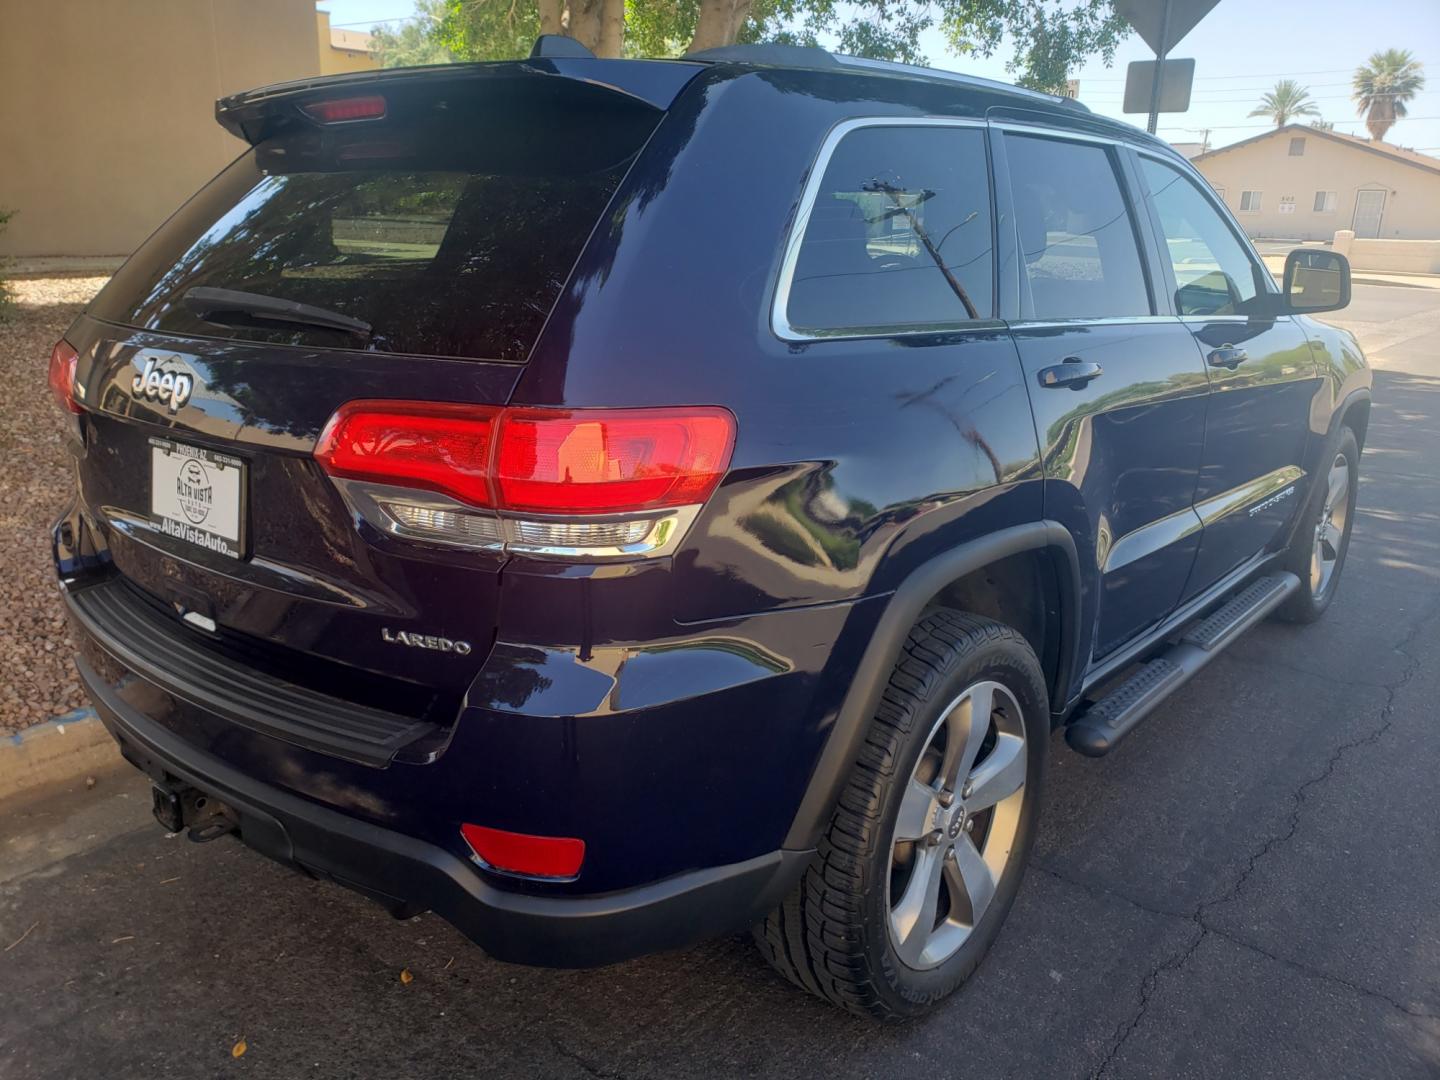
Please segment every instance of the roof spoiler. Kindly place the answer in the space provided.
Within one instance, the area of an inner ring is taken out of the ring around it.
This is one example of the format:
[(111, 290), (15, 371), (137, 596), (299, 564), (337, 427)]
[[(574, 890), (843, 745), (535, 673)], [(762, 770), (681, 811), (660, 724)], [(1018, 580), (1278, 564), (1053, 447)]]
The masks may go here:
[(483, 63), (447, 64), (316, 77), (279, 83), (220, 98), (215, 105), (216, 120), (230, 133), (253, 145), (283, 132), (314, 124), (303, 107), (327, 101), (393, 93), (401, 96), (427, 90), (460, 89), (483, 93), (487, 84), (512, 89), (532, 82), (536, 88), (561, 89), (578, 101), (620, 98), (645, 108), (663, 112), (703, 65), (684, 62), (642, 63), (626, 60), (598, 59), (575, 40), (554, 35), (542, 35), (527, 60)]

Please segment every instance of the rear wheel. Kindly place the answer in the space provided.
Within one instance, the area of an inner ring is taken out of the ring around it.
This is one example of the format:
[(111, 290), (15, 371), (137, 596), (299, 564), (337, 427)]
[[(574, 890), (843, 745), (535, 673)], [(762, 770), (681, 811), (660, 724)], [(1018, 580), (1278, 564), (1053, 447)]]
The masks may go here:
[(1348, 550), (1358, 489), (1359, 446), (1353, 431), (1344, 428), (1325, 472), (1318, 477), (1306, 517), (1297, 530), (1287, 560), (1287, 567), (1301, 579), (1301, 586), (1278, 611), (1279, 618), (1304, 623), (1318, 620), (1333, 600)]
[(1049, 727), (1046, 685), (1034, 653), (1019, 632), (989, 619), (939, 609), (913, 627), (815, 861), (796, 890), (754, 933), (761, 950), (795, 984), (854, 1012), (889, 1019), (919, 1014), (961, 985), (987, 951), (1014, 900), (1033, 836)]

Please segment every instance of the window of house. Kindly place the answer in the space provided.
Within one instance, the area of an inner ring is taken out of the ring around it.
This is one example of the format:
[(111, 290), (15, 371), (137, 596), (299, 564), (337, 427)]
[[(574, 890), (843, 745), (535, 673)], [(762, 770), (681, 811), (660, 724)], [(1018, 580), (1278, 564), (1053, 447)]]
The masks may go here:
[(983, 131), (975, 127), (862, 127), (845, 136), (831, 154), (806, 223), (785, 304), (785, 319), (792, 328), (807, 333), (861, 333), (938, 328), (993, 317), (993, 253), (988, 166)]
[(1260, 271), (1233, 230), (1195, 182), (1174, 168), (1148, 157), (1141, 157), (1142, 171), (1157, 213), (1176, 282), (1175, 307), (1180, 315), (1220, 315), (1243, 314), (1261, 290)]
[(1218, 187), (1212, 187), (1217, 197), (1221, 202), (1225, 202), (1226, 188), (1222, 186)]
[(1292, 137), (1289, 141), (1289, 156), (1303, 156), (1305, 151), (1306, 138), (1302, 137)]
[(1294, 213), (1296, 206), (1296, 198), (1292, 195), (1287, 195), (1280, 198), (1278, 209), (1281, 214), (1285, 214)]
[(1258, 212), (1261, 210), (1262, 198), (1262, 191), (1246, 190), (1242, 191), (1239, 208), (1240, 212)]
[(1337, 193), (1333, 191), (1316, 191), (1314, 200), (1313, 211), (1319, 213), (1327, 213), (1334, 212), (1337, 207)]
[(1099, 145), (1010, 133), (1005, 142), (1012, 185), (1016, 223), (1029, 293), (1023, 304), (1025, 316), (1037, 318), (1092, 318), (1151, 314), (1151, 308), (1134, 228), (1109, 151)]

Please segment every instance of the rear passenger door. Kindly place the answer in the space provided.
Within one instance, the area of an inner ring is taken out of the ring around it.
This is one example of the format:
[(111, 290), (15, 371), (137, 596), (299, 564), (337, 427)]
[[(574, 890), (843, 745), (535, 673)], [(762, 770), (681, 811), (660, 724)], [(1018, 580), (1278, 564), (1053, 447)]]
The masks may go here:
[(1001, 125), (997, 139), (998, 181), (1008, 189), (1018, 245), (1018, 310), (1010, 323), (1027, 377), (1044, 465), (1046, 516), (1067, 526), (1074, 536), (1090, 583), (1083, 614), (1093, 631), (1091, 659), (1102, 658), (1166, 617), (1179, 602), (1199, 545), (1200, 529), (1192, 504), (1200, 469), (1209, 381), (1188, 329), (1164, 309), (1141, 253), (1152, 245), (1148, 221), (1132, 202), (1134, 158), (1116, 142), (1086, 135)]
[(1144, 154), (1137, 158), (1154, 223), (1166, 253), (1161, 269), (1175, 308), (1209, 371), (1212, 389), (1195, 507), (1204, 527), (1199, 553), (1184, 595), (1193, 597), (1279, 540), (1299, 505), (1311, 404), (1319, 385), (1318, 365), (1305, 334), (1294, 318), (1265, 313), (1272, 284), (1265, 268), (1231, 226), (1206, 190), (1177, 164)]

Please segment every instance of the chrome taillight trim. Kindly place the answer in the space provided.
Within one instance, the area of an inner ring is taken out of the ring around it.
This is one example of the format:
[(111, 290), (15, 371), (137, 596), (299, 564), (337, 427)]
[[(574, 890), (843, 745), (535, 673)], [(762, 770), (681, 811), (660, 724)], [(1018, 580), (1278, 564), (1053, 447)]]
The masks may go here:
[[(657, 511), (599, 515), (553, 515), (502, 513), (467, 505), (440, 493), (338, 477), (332, 478), (352, 512), (380, 532), (411, 542), (480, 551), (493, 551), (559, 561), (594, 562), (663, 557), (674, 553), (700, 512), (700, 504)], [(464, 515), (482, 531), (481, 523), (494, 524), (493, 536), (460, 540), (409, 527), (391, 508), (396, 503)], [(539, 541), (535, 535), (550, 526), (573, 535), (585, 526), (611, 526), (626, 523), (643, 523), (649, 526), (635, 542), (588, 545)]]

